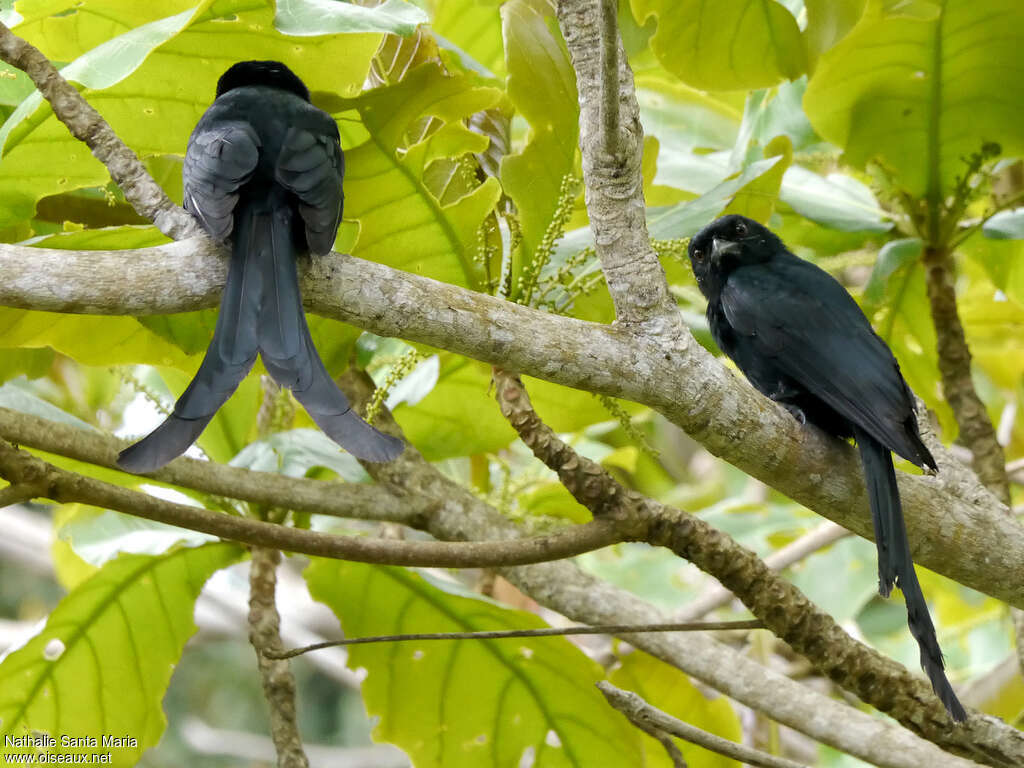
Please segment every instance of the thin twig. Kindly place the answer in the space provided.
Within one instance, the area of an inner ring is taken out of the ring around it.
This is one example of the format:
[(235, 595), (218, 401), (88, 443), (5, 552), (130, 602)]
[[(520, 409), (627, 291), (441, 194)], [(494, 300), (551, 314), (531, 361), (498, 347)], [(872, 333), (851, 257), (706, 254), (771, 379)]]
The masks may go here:
[(807, 768), (801, 764), (735, 743), (692, 726), (653, 707), (635, 693), (620, 689), (606, 681), (599, 681), (596, 685), (612, 707), (621, 712), (633, 723), (669, 733), (711, 751), (758, 768)]
[(558, 559), (604, 547), (622, 540), (612, 523), (595, 521), (547, 536), (504, 541), (462, 542), (399, 541), (329, 534), (226, 515), (167, 501), (60, 469), (0, 439), (0, 476), (14, 483), (41, 483), (46, 489), (46, 497), (63, 503), (79, 502), (205, 533), (225, 539), (287, 551), (353, 561), (396, 565), (464, 568), (522, 564)]
[(256, 546), (252, 552), (249, 576), (250, 596), (248, 620), (250, 642), (256, 652), (263, 690), (270, 710), (270, 731), (276, 748), (279, 768), (307, 768), (309, 763), (304, 751), (298, 725), (296, 707), (296, 683), (288, 662), (279, 656), (283, 646), (280, 633), (280, 616), (275, 603), (276, 585), (276, 571), (281, 559), (280, 551)]
[(126, 199), (140, 215), (152, 221), (167, 236), (178, 239), (199, 233), (199, 227), (193, 218), (171, 201), (141, 163), (136, 155), (113, 131), (100, 115), (58, 71), (38, 49), (16, 35), (0, 22), (0, 59), (26, 73), (46, 100), (52, 105), (55, 116), (63, 122), (74, 137), (85, 143), (110, 172), (111, 177), (124, 193)]
[(756, 620), (744, 621), (692, 622), (640, 625), (625, 624), (515, 630), (439, 633), (410, 633), (352, 638), (318, 643), (286, 651), (273, 657), (285, 659), (301, 655), (309, 652), (333, 647), (392, 642), (448, 640), (494, 640), (498, 639), (603, 634), (626, 635), (655, 632), (677, 632), (743, 630), (764, 629), (763, 623)]

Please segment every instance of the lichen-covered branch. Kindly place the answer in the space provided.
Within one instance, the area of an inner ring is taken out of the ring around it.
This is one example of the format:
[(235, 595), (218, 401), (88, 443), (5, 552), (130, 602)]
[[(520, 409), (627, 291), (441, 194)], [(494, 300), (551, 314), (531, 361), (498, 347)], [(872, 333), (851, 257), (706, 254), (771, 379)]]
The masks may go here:
[(1005, 465), (1005, 456), (986, 408), (977, 393), (971, 375), (971, 355), (958, 311), (955, 290), (955, 269), (951, 252), (943, 246), (927, 246), (924, 252), (924, 260), (927, 290), (937, 339), (938, 364), (944, 393), (958, 424), (961, 443), (972, 452), (972, 465), (982, 483), (1004, 503), (1009, 504), (1009, 488)]
[(0, 23), (0, 59), (26, 73), (43, 96), (51, 105), (57, 118), (65, 124), (72, 135), (87, 145), (93, 153), (109, 170), (111, 177), (124, 193), (127, 200), (139, 214), (153, 221), (164, 234), (174, 238), (188, 237), (200, 230), (193, 218), (172, 202), (146, 170), (135, 154), (114, 132), (98, 113), (71, 84), (65, 80), (46, 57), (36, 48), (11, 32), (9, 28)]
[[(823, 695), (736, 652), (703, 633), (660, 633), (627, 636), (628, 642), (741, 703), (807, 735), (881, 768), (920, 768), (921, 764), (945, 768), (970, 768), (974, 763), (947, 753), (893, 723), (870, 716), (831, 697)], [(493, 539), (522, 536), (524, 532), (484, 502), (444, 476), (410, 445), (394, 463), (364, 465), (375, 479), (399, 495), (421, 495), (437, 501), (426, 521), (425, 530), (437, 538), (451, 540)], [(538, 603), (577, 622), (591, 625), (627, 623), (633, 625), (665, 622), (667, 617), (644, 600), (581, 571), (574, 563), (563, 561), (500, 569), (501, 574)], [(351, 371), (341, 377), (341, 386), (352, 401), (361, 402), (368, 398), (373, 384)], [(378, 427), (398, 436), (401, 432), (385, 408), (379, 418)]]
[[(632, 74), (613, 17), (608, 25), (604, 0), (560, 0), (557, 5), (558, 21), (576, 73), (580, 115), (580, 141), (588, 214), (604, 275), (614, 302), (619, 323), (656, 336), (678, 336), (685, 333), (662, 267), (648, 240), (641, 170), (643, 139)], [(603, 106), (614, 99), (618, 106), (611, 111)], [(617, 86), (617, 94), (608, 93), (608, 85)], [(605, 62), (616, 65), (613, 72), (604, 66)], [(617, 56), (605, 54), (610, 45)]]
[[(383, 564), (434, 567), (488, 567), (559, 559), (606, 546), (619, 540), (613, 525), (598, 521), (584, 526), (576, 526), (554, 534), (508, 541), (468, 541), (459, 543), (391, 540), (329, 534), (228, 515), (168, 501), (60, 469), (0, 439), (0, 476), (13, 484), (40, 489), (37, 495), (62, 503), (79, 502), (256, 546), (326, 557)], [(287, 498), (277, 500), (287, 508)]]
[[(307, 309), (381, 334), (424, 343), (560, 384), (642, 403), (658, 410), (712, 452), (820, 514), (868, 539), (873, 535), (860, 465), (853, 448), (806, 427), (734, 376), (686, 334), (682, 346), (617, 328), (550, 314), (348, 256), (332, 254), (301, 265), (302, 289)], [(0, 305), (97, 314), (160, 314), (216, 306), (227, 266), (220, 252), (205, 238), (140, 250), (78, 252), (0, 245)], [(915, 561), (968, 586), (1024, 608), (1024, 581), (1003, 578), (1006, 573), (1024, 572), (1024, 530), (994, 498), (980, 498), (973, 485), (967, 487), (940, 471), (938, 478), (897, 474)], [(949, 459), (939, 447), (934, 451), (941, 467)]]
[(994, 765), (1013, 765), (1015, 761), (1024, 761), (1024, 734), (976, 714), (962, 727), (953, 728), (946, 711), (922, 678), (911, 675), (905, 668), (850, 637), (831, 616), (815, 606), (799, 590), (771, 571), (756, 555), (700, 519), (657, 502), (619, 484), (602, 466), (579, 455), (540, 420), (519, 377), (497, 369), (494, 376), (497, 399), (503, 414), (535, 456), (556, 473), (569, 492), (599, 519), (614, 519), (625, 536), (668, 548), (713, 576), (738, 597), (771, 631), (808, 659), (834, 682), (943, 748), (977, 760), (981, 754)]

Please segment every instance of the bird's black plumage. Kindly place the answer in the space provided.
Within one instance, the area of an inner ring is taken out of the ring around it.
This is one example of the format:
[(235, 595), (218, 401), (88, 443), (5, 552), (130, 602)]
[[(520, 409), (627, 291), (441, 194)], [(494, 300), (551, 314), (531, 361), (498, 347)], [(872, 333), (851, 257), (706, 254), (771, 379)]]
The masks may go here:
[(921, 467), (936, 468), (933, 457), (920, 439), (911, 392), (901, 374), (896, 360), (847, 291), (825, 271), (791, 253), (774, 233), (753, 220), (732, 214), (709, 224), (690, 241), (689, 254), (698, 285), (708, 300), (707, 317), (714, 340), (760, 392), (783, 405), (802, 422), (809, 422), (835, 436), (855, 438), (862, 458), (878, 552), (879, 592), (887, 597), (895, 584), (906, 599), (909, 627), (921, 650), (921, 663), (935, 691), (955, 720), (966, 720), (966, 714), (945, 675), (943, 658), (911, 557), (891, 455), (892, 451)]
[(296, 256), (302, 251), (323, 255), (331, 250), (342, 215), (344, 162), (335, 120), (311, 104), (305, 84), (282, 63), (271, 61), (247, 61), (233, 65), (219, 78), (215, 101), (200, 119), (189, 140), (183, 170), (185, 207), (214, 239), (233, 241), (230, 266), (214, 335), (196, 375), (165, 422), (144, 439), (121, 452), (117, 463), (122, 469), (142, 473), (157, 469), (188, 449), (261, 355), (268, 372), (281, 386), (288, 387), (325, 433), (356, 457), (373, 461), (389, 461), (402, 452), (402, 442), (369, 426), (355, 412), (327, 372), (313, 344), (305, 318), (297, 279)]

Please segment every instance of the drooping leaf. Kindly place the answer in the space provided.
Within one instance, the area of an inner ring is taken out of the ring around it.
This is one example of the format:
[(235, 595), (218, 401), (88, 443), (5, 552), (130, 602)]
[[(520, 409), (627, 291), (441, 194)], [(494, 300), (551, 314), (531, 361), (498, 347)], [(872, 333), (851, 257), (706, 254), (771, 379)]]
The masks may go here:
[(59, 739), (62, 734), (100, 737), (104, 734), (136, 740), (109, 750), (113, 765), (134, 766), (145, 751), (157, 743), (166, 725), (160, 702), (185, 643), (195, 630), (192, 617), (195, 601), (204, 583), (216, 571), (240, 559), (242, 548), (231, 544), (215, 544), (194, 548), (182, 548), (161, 556), (126, 555), (111, 562), (65, 597), (50, 616), (41, 633), (0, 662), (0, 735), (13, 738), (40, 731), (58, 738), (58, 748), (43, 751), (81, 755), (93, 751), (81, 746), (61, 749)]
[(706, 90), (730, 90), (766, 87), (787, 79), (795, 79), (806, 71), (807, 65), (803, 40), (795, 18), (783, 5), (770, 0), (631, 0), (635, 18), (642, 23), (652, 15), (657, 17), (658, 28), (650, 42), (652, 48), (666, 69), (691, 86)]
[[(598, 666), (562, 637), (524, 640), (475, 640), (354, 646), (350, 651), (349, 666), (368, 670), (361, 689), (368, 712), (379, 719), (374, 736), (405, 749), (419, 768), (478, 768), (516, 766), (530, 752), (537, 768), (643, 765), (636, 731), (604, 702), (592, 684), (601, 677)], [(487, 599), (405, 569), (315, 559), (305, 573), (312, 595), (332, 608), (348, 637), (422, 631), (460, 631), (538, 627), (544, 625), (535, 615), (509, 610)]]
[(807, 48), (810, 70), (813, 71), (819, 57), (842, 39), (855, 25), (863, 13), (868, 0), (803, 0), (807, 13), (807, 26), (804, 32)]
[(804, 104), (808, 118), (822, 136), (845, 149), (846, 159), (857, 167), (876, 159), (895, 176), (896, 183), (913, 197), (944, 196), (967, 168), (963, 159), (981, 150), (984, 142), (997, 142), (1008, 156), (1024, 151), (1024, 137), (1018, 127), (1024, 122), (1024, 78), (1007, 75), (1020, 70), (1020, 51), (1024, 43), (1024, 5), (1014, 0), (948, 0), (942, 3), (894, 4), (871, 0), (861, 20), (843, 40), (822, 56), (805, 94)]
[(739, 190), (722, 214), (739, 214), (766, 224), (775, 207), (784, 174), (792, 162), (793, 148), (791, 141), (786, 135), (779, 135), (764, 147), (764, 159), (775, 159), (779, 160), (769, 170), (753, 179)]

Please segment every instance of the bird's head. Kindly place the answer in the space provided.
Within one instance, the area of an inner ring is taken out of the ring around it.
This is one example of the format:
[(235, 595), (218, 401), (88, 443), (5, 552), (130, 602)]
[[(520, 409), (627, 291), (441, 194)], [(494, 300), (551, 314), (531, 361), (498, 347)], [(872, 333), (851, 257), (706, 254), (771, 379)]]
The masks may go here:
[(309, 102), (310, 94), (303, 81), (281, 62), (269, 60), (253, 60), (239, 62), (231, 66), (218, 80), (216, 96), (219, 97), (236, 88), (247, 86), (261, 86), (277, 88), (290, 92)]
[(733, 214), (721, 217), (706, 226), (692, 238), (688, 248), (688, 253), (698, 285), (705, 296), (710, 298), (720, 292), (729, 274), (739, 266), (767, 262), (777, 253), (784, 251), (785, 247), (777, 236), (758, 222), (743, 216)]

